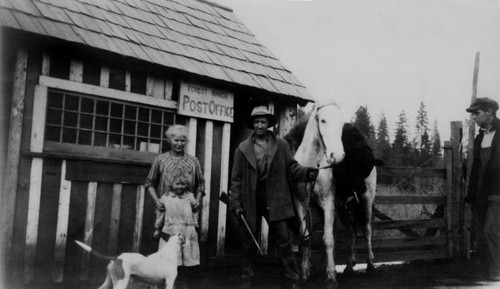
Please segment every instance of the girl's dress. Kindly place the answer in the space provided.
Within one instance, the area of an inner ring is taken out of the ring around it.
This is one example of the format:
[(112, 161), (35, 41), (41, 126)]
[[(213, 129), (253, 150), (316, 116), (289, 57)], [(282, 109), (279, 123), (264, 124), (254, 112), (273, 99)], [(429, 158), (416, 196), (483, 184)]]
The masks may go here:
[[(181, 234), (186, 238), (186, 241), (181, 248), (181, 253), (178, 259), (178, 266), (195, 266), (200, 264), (200, 255), (198, 237), (196, 230), (198, 223), (193, 210), (196, 203), (194, 196), (191, 192), (186, 192), (181, 195), (177, 195), (171, 191), (161, 197), (160, 201), (165, 207), (163, 222), (163, 224), (159, 223), (163, 220), (158, 218), (154, 227), (162, 228), (162, 232), (168, 235)], [(160, 250), (167, 243), (161, 237), (159, 246)]]

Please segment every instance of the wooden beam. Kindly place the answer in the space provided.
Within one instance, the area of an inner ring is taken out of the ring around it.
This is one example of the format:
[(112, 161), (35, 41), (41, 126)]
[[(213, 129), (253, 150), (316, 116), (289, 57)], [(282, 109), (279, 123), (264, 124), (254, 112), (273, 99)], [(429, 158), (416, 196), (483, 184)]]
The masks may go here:
[[(390, 221), (394, 220), (373, 206), (372, 208), (373, 214), (373, 216), (383, 221)], [(413, 230), (407, 229), (400, 229), (400, 232), (410, 237), (419, 237), (419, 235), (415, 232)]]
[(98, 96), (144, 104), (172, 109), (177, 109), (177, 102), (175, 101), (149, 97), (144, 95), (102, 87), (66, 80), (44, 76), (40, 76), (39, 84), (44, 86), (66, 90), (81, 93), (94, 95)]
[(169, 100), (171, 100), (173, 95), (173, 81), (171, 80), (165, 80), (165, 84), (164, 99)]
[(142, 234), (143, 221), (144, 211), (145, 193), (145, 189), (144, 185), (141, 185), (137, 187), (136, 213), (135, 220), (135, 224), (133, 238), (133, 246), (132, 251), (135, 252), (139, 252), (140, 250)]
[(439, 228), (446, 227), (446, 219), (418, 219), (416, 220), (396, 220), (378, 221), (372, 222), (373, 229), (378, 230), (398, 230), (406, 229), (429, 228)]
[(202, 200), (201, 209), (200, 241), (205, 242), (208, 240), (209, 222), (210, 202), (211, 190), (212, 159), (213, 157), (213, 121), (207, 120), (205, 127), (205, 138), (204, 169), (205, 191), (205, 195)]
[(53, 273), (53, 282), (58, 283), (62, 282), (64, 277), (65, 257), (66, 250), (67, 236), (69, 217), (70, 198), (71, 188), (71, 182), (66, 180), (65, 176), (66, 174), (66, 161), (62, 160), (61, 177), (59, 192), (59, 205), (58, 212), (56, 238), (54, 259), (53, 268), (52, 275)]
[(279, 137), (283, 137), (293, 128), (296, 123), (297, 119), (297, 105), (294, 103), (283, 103), (282, 106), (279, 117)]
[(164, 98), (165, 88), (165, 84), (163, 79), (154, 76), (154, 75), (149, 74), (147, 75), (146, 84), (146, 95), (157, 98)]
[(110, 226), (109, 231), (108, 250), (108, 254), (115, 256), (117, 252), (118, 240), (119, 227), (121, 207), (122, 189), (122, 184), (116, 183), (113, 186), (113, 190), (111, 214)]
[(189, 133), (188, 139), (187, 148), (187, 153), (193, 156), (197, 155), (196, 154), (197, 133), (197, 119), (192, 117), (188, 120), (187, 128), (188, 126), (188, 135)]
[(2, 264), (0, 264), (1, 268), (7, 268), (10, 264), (13, 231), (14, 225), (14, 217), (18, 178), (20, 157), (22, 128), (23, 124), (27, 74), (28, 56), (28, 52), (24, 50), (18, 50), (16, 60), (13, 83), (13, 92), (11, 106), (10, 123), (7, 147), (7, 154), (6, 163), (2, 164), (6, 168), (1, 196), (0, 213), (0, 257)]
[[(87, 192), (87, 203), (85, 223), (84, 243), (92, 247), (93, 237), (93, 230), (95, 214), (95, 210), (98, 182), (89, 182)], [(82, 256), (81, 269), (80, 280), (89, 280), (90, 276), (90, 254), (86, 251), (82, 251)]]
[(444, 163), (447, 173), (445, 181), (445, 192), (447, 197), (446, 212), (446, 224), (447, 230), (446, 234), (448, 239), (448, 257), (453, 257), (453, 245), (452, 226), (453, 222), (452, 217), (452, 205), (453, 201), (452, 184), (453, 175), (452, 164), (452, 146), (450, 141), (445, 141), (444, 146)]
[[(221, 169), (220, 190), (219, 195), (223, 193), (228, 193), (229, 171), (229, 159), (230, 143), (231, 123), (224, 123), (223, 128), (222, 140), (221, 161)], [(216, 256), (224, 256), (226, 229), (227, 205), (220, 201), (219, 204), (218, 225), (217, 236), (217, 245)]]
[(110, 72), (109, 67), (105, 66), (101, 66), (100, 81), (100, 86), (103, 87), (108, 88), (109, 86), (109, 82)]
[(385, 176), (408, 177), (445, 177), (446, 172), (444, 169), (430, 168), (425, 168), (403, 167), (390, 167), (385, 166), (381, 167), (377, 167), (377, 176)]
[(38, 85), (35, 86), (34, 103), (34, 108), (32, 122), (30, 152), (43, 152), (43, 147), (44, 141), (46, 116), (47, 96), (47, 87)]
[(38, 229), (40, 209), (41, 191), (42, 180), (43, 162), (43, 158), (33, 158), (31, 164), (31, 168), (29, 192), (26, 233), (25, 252), (25, 270), (24, 283), (28, 284), (33, 281), (35, 272), (35, 262), (37, 245), (38, 235)]
[(70, 81), (81, 82), (83, 81), (83, 62), (78, 60), (73, 60), (73, 58), (70, 62), (70, 72), (69, 79)]
[(442, 204), (446, 203), (446, 196), (424, 196), (426, 195), (419, 196), (397, 195), (377, 195), (374, 202), (378, 205), (385, 205), (408, 204)]

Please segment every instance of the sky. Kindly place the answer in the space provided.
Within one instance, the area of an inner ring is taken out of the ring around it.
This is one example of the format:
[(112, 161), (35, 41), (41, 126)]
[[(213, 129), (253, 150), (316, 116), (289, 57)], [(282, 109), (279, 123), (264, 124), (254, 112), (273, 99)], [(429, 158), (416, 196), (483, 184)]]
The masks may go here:
[(450, 139), (450, 121), (466, 121), (470, 116), (464, 110), (470, 104), (473, 91), (473, 76), (476, 52), (480, 54), (477, 97), (488, 97), (500, 102), (500, 0), (442, 0), (438, 1), (418, 0), (264, 0), (210, 0), (230, 8), (258, 39), (265, 46), (298, 78), (317, 99), (333, 99), (343, 105), (343, 110), (352, 117), (360, 105), (367, 106), (373, 124), (377, 127), (383, 113), (387, 119), (390, 132), (394, 133), (400, 112), (405, 111), (410, 135), (414, 133), (416, 116), (421, 101), (426, 107), (431, 128), (436, 120), (442, 141)]

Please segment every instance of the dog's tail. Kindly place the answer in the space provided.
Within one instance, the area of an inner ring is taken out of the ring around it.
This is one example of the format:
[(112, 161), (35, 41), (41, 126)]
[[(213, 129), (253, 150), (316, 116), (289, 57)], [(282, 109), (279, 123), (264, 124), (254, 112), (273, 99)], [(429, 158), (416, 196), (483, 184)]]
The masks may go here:
[(117, 260), (117, 258), (116, 257), (104, 255), (92, 249), (91, 247), (84, 243), (77, 240), (74, 240), (76, 243), (86, 251), (95, 256), (99, 258), (112, 261)]

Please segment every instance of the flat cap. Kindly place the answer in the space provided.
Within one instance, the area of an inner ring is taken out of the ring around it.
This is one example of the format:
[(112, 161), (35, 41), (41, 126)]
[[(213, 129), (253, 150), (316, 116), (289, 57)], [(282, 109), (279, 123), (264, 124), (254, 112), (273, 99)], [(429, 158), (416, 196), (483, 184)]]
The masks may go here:
[(475, 111), (481, 108), (489, 108), (493, 110), (495, 113), (499, 108), (499, 106), (497, 102), (496, 101), (486, 97), (482, 98), (478, 98), (471, 104), (469, 108), (466, 109), (466, 111), (470, 113)]

